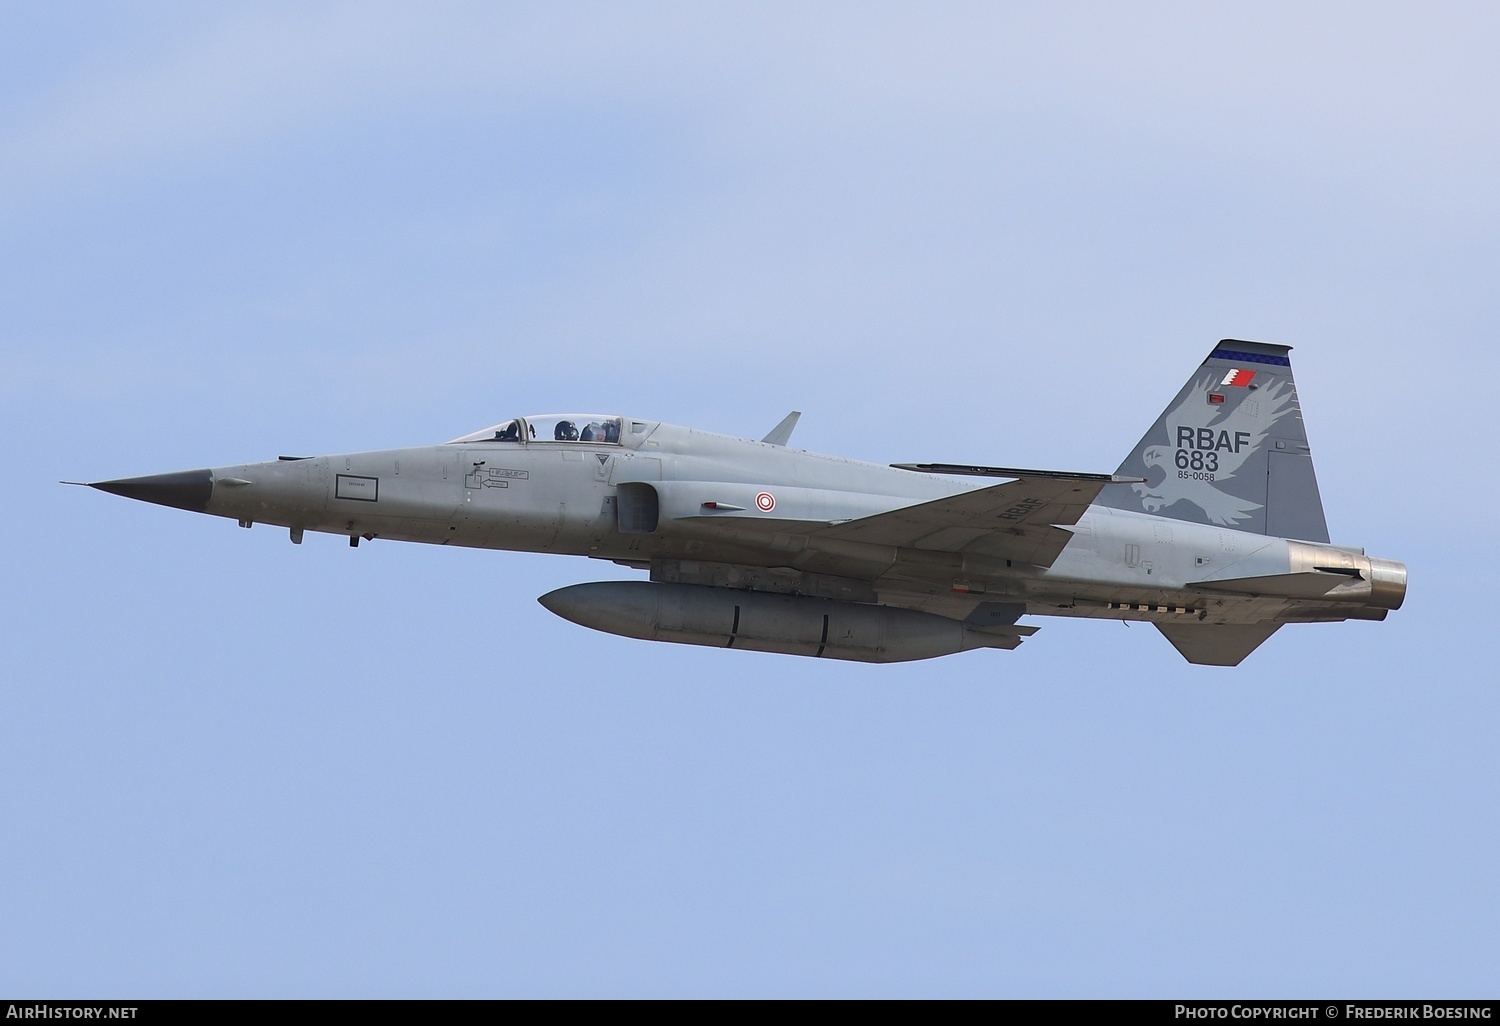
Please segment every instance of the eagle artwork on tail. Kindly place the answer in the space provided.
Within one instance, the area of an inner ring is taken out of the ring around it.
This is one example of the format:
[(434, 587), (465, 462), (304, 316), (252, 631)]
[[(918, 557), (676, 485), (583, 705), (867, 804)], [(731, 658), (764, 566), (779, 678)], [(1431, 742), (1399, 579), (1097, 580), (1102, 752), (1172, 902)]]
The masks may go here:
[[(1291, 381), (1280, 381), (1243, 399), (1214, 420), (1204, 423), (1204, 413), (1214, 408), (1208, 398), (1217, 376), (1212, 373), (1199, 379), (1179, 403), (1164, 419), (1168, 437), (1141, 450), (1142, 462), (1153, 471), (1147, 483), (1132, 485), (1146, 511), (1154, 514), (1183, 500), (1199, 507), (1211, 523), (1234, 528), (1264, 504), (1228, 494), (1219, 486), (1234, 478), (1248, 457), (1260, 449), (1270, 429), (1295, 406), (1295, 391)], [(1182, 466), (1199, 451), (1178, 448), (1178, 440), (1196, 436), (1208, 428), (1216, 439), (1232, 440), (1200, 455), (1201, 465)]]

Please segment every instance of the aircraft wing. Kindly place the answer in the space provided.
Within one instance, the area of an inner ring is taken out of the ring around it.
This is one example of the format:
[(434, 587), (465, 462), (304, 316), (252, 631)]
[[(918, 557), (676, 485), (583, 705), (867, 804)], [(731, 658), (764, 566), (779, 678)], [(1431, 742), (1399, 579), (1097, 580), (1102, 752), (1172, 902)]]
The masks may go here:
[(1109, 474), (1088, 474), (935, 464), (900, 464), (901, 469), (991, 477), (1011, 477), (1015, 480), (818, 529), (810, 540), (833, 539), (982, 555), (1049, 567), (1073, 535), (1063, 528), (1076, 523), (1104, 486), (1123, 480)]

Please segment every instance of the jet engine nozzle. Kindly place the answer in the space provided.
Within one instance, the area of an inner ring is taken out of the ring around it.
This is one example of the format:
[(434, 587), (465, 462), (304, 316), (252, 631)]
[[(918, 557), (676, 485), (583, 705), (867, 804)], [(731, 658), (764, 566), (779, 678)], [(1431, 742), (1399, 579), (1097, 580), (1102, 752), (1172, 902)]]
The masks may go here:
[(1407, 571), (1404, 564), (1397, 561), (1374, 558), (1369, 558), (1369, 577), (1371, 590), (1370, 604), (1386, 610), (1398, 610), (1403, 603), (1407, 588)]

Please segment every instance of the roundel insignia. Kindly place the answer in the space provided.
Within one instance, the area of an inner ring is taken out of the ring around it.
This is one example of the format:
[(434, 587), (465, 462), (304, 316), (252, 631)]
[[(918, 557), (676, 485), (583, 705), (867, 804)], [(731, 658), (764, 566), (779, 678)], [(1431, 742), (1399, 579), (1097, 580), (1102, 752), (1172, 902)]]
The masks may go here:
[(773, 495), (767, 492), (761, 492), (756, 495), (755, 501), (757, 508), (763, 512), (771, 512), (775, 507), (776, 501)]

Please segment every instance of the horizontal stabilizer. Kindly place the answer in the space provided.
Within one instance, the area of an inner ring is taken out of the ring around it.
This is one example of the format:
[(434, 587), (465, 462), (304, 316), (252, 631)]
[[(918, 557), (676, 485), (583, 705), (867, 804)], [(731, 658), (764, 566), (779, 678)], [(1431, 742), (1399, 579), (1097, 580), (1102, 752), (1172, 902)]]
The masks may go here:
[(763, 443), (784, 446), (788, 444), (792, 433), (800, 417), (800, 411), (792, 411), (770, 432), (762, 439)]
[(1320, 598), (1335, 588), (1350, 581), (1351, 577), (1342, 572), (1316, 572), (1312, 572), (1195, 582), (1190, 586), (1196, 589), (1244, 595), (1269, 596), (1292, 598)]
[(1188, 662), (1201, 665), (1236, 666), (1275, 632), (1282, 624), (1271, 622), (1249, 624), (1157, 623), (1157, 628)]

